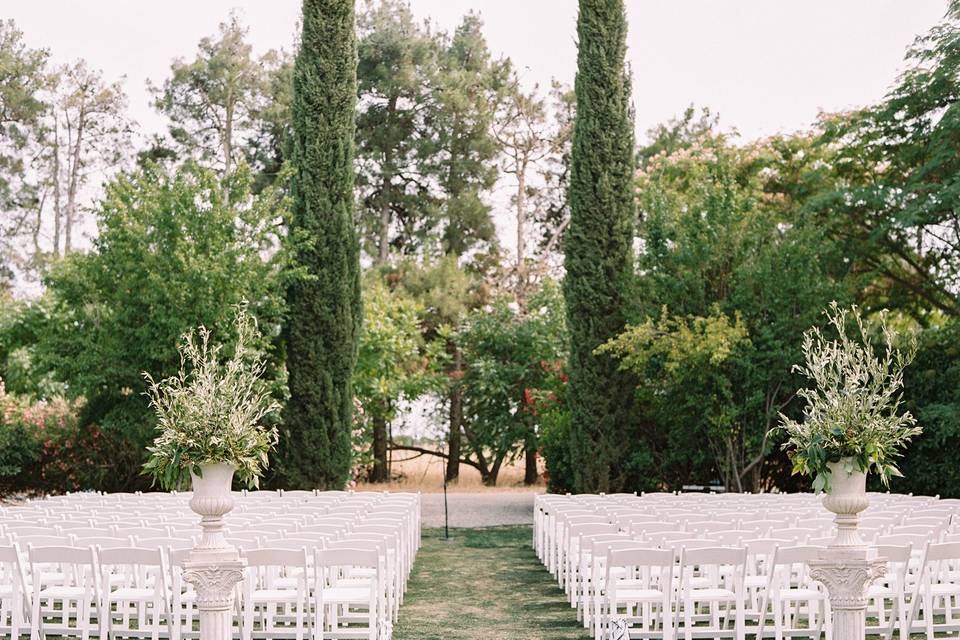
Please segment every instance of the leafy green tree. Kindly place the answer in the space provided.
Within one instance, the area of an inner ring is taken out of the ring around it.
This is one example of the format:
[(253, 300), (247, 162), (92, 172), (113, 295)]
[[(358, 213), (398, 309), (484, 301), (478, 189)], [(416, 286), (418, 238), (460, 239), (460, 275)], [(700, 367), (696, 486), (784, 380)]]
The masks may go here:
[[(233, 306), (245, 300), (268, 334), (276, 337), (283, 308), (279, 279), (284, 254), (276, 252), (278, 223), (283, 214), (283, 202), (274, 190), (252, 198), (250, 172), (242, 167), (224, 182), (211, 171), (188, 164), (171, 173), (157, 167), (118, 177), (110, 183), (97, 212), (98, 233), (92, 252), (75, 254), (55, 266), (45, 280), (50, 295), (33, 352), (39, 364), (65, 383), (69, 396), (86, 398), (80, 418), (82, 425), (96, 426), (111, 445), (114, 457), (99, 472), (98, 489), (113, 490), (144, 488), (149, 484), (139, 473), (155, 423), (144, 395), (143, 370), (158, 379), (175, 374), (180, 364), (176, 348), (181, 335), (192, 327), (205, 325), (219, 341), (230, 341)], [(283, 382), (278, 364), (282, 356), (272, 342), (257, 346), (270, 354), (269, 378)]]
[(400, 287), (390, 288), (375, 272), (367, 278), (364, 289), (364, 324), (360, 335), (357, 365), (354, 371), (354, 391), (363, 408), (364, 417), (369, 424), (372, 440), (373, 463), (368, 475), (369, 482), (385, 482), (389, 480), (388, 450), (391, 423), (396, 417), (399, 403), (405, 400), (413, 400), (437, 386), (437, 361), (443, 358), (443, 345), (436, 341), (426, 342), (421, 331), (421, 322), (424, 312), (423, 306)]
[(960, 346), (960, 324), (952, 320), (926, 329), (921, 333), (916, 360), (904, 371), (903, 406), (915, 416), (923, 431), (906, 450), (900, 466), (903, 477), (893, 477), (889, 486), (892, 491), (960, 498), (960, 469), (956, 466), (955, 453), (960, 443)]
[(217, 169), (224, 175), (231, 173), (241, 159), (260, 161), (254, 168), (262, 170), (261, 163), (275, 170), (278, 139), (283, 140), (283, 130), (275, 131), (270, 128), (283, 121), (289, 121), (289, 67), (282, 53), (271, 50), (258, 59), (253, 56), (251, 45), (246, 41), (247, 32), (235, 14), (219, 26), (218, 36), (201, 38), (194, 61), (176, 60), (171, 64), (171, 76), (159, 87), (154, 87), (156, 108), (170, 120), (169, 133), (174, 152), (182, 158), (190, 158)]
[(564, 286), (571, 343), (568, 399), (570, 410), (571, 454), (576, 475), (575, 488), (579, 491), (615, 492), (625, 487), (624, 455), (631, 435), (633, 389), (635, 385), (632, 375), (619, 369), (614, 359), (594, 353), (596, 348), (623, 331), (626, 320), (626, 307), (632, 280), (632, 248), (634, 215), (633, 158), (633, 121), (630, 108), (630, 78), (625, 67), (627, 21), (621, 0), (581, 0), (578, 22), (578, 71), (575, 85), (577, 110), (572, 142), (570, 190), (571, 221), (565, 237), (565, 277)]
[(445, 256), (434, 262), (426, 262), (419, 265), (408, 263), (401, 264), (398, 275), (406, 289), (418, 300), (425, 310), (422, 327), (426, 341), (441, 341), (445, 351), (443, 362), (446, 381), (440, 392), (446, 404), (448, 426), (445, 477), (448, 482), (456, 482), (459, 477), (459, 465), (464, 459), (462, 449), (464, 416), (462, 379), (464, 375), (465, 360), (455, 332), (471, 310), (478, 308), (488, 301), (489, 293), (475, 273), (463, 269), (455, 256)]
[(466, 463), (478, 469), (485, 484), (494, 486), (503, 464), (527, 452), (525, 482), (531, 484), (537, 480), (536, 456), (539, 421), (535, 392), (545, 389), (555, 364), (563, 359), (565, 352), (564, 312), (559, 287), (549, 282), (529, 299), (529, 312), (525, 313), (507, 298), (502, 298), (468, 315), (457, 337), (467, 363), (462, 381), (464, 392), (464, 433), (466, 437)]
[(367, 3), (364, 11), (358, 15), (358, 85), (360, 98), (357, 125), (358, 185), (360, 189), (362, 206), (359, 218), (366, 242), (367, 252), (379, 266), (388, 262), (391, 250), (407, 254), (414, 253), (420, 248), (436, 214), (437, 198), (430, 162), (434, 152), (430, 122), (437, 117), (437, 104), (430, 93), (437, 70), (438, 38), (415, 21), (408, 4), (402, 0), (382, 0)]
[(351, 381), (357, 356), (357, 342), (361, 321), (359, 249), (353, 225), (354, 151), (357, 56), (353, 0), (304, 0), (302, 40), (294, 68), (293, 125), (293, 210), (290, 227), (295, 264), (303, 271), (287, 288), (288, 319), (285, 328), (290, 397), (285, 409), (280, 446), (280, 475), (286, 486), (302, 488), (342, 488), (350, 472), (353, 395)]
[[(786, 481), (777, 474), (790, 471), (768, 435), (776, 424), (779, 411), (794, 412), (794, 396), (800, 382), (790, 369), (800, 356), (801, 332), (819, 320), (819, 312), (832, 300), (849, 301), (864, 285), (845, 260), (841, 246), (824, 236), (822, 226), (806, 212), (809, 205), (832, 182), (829, 177), (809, 175), (824, 162), (810, 137), (776, 138), (761, 144), (737, 146), (708, 126), (662, 128), (667, 141), (654, 140), (650, 146), (673, 150), (651, 155), (639, 177), (640, 237), (644, 240), (636, 264), (644, 274), (637, 317), (631, 318), (636, 326), (669, 321), (659, 304), (682, 318), (739, 318), (747, 337), (717, 371), (689, 371), (688, 385), (683, 403), (647, 391), (657, 387), (659, 375), (654, 369), (638, 380), (638, 397), (643, 427), (639, 435), (654, 452), (655, 475), (671, 486), (722, 478), (730, 490), (759, 490)], [(712, 455), (693, 458), (682, 443), (692, 441), (713, 442)], [(682, 419), (673, 405), (711, 408)], [(704, 349), (709, 350), (709, 336), (694, 333), (691, 338), (701, 337)], [(714, 425), (726, 424), (721, 441)], [(717, 389), (722, 389), (723, 404), (717, 404)]]
[[(597, 350), (601, 353), (608, 353), (620, 359), (622, 368), (635, 374), (640, 382), (637, 389), (637, 398), (646, 415), (653, 417), (658, 425), (668, 425), (666, 452), (679, 452), (671, 464), (661, 465), (660, 479), (671, 487), (693, 482), (709, 483), (712, 479), (704, 470), (717, 470), (728, 491), (742, 490), (740, 456), (743, 437), (741, 411), (735, 388), (743, 374), (737, 370), (744, 362), (743, 356), (749, 345), (747, 330), (739, 316), (732, 320), (715, 307), (709, 316), (670, 316), (665, 308), (657, 321), (650, 319), (632, 327)], [(711, 457), (689, 445), (694, 441), (707, 444)], [(680, 424), (686, 425), (684, 429), (675, 428)], [(690, 439), (691, 432), (699, 437)]]
[(470, 13), (465, 17), (449, 39), (442, 44), (434, 87), (436, 104), (432, 132), (437, 147), (432, 156), (432, 172), (438, 181), (441, 203), (434, 225), (438, 228), (441, 253), (462, 256), (470, 249), (489, 247), (497, 242), (489, 205), (481, 197), (493, 187), (497, 178), (496, 159), (499, 147), (491, 131), (496, 107), (507, 81), (510, 66), (507, 60), (493, 60), (482, 32), (482, 22), (476, 14)]
[(882, 102), (864, 109), (823, 117), (823, 143), (836, 149), (835, 169), (843, 180), (833, 192), (823, 197), (817, 207), (831, 233), (845, 244), (850, 259), (874, 275), (875, 302), (882, 306), (903, 308), (923, 323), (927, 307), (956, 317), (960, 311), (957, 293), (960, 279), (960, 160), (956, 151), (960, 125), (960, 1), (951, 0), (944, 21), (916, 40), (906, 53), (907, 68)]
[(12, 20), (0, 21), (0, 208), (6, 212), (0, 230), (0, 247), (3, 253), (3, 279), (8, 281), (12, 274), (11, 264), (22, 258), (17, 246), (32, 225), (39, 198), (35, 181), (29, 178), (29, 149), (40, 144), (42, 118), (47, 108), (42, 93), (48, 85), (47, 64), (48, 53), (44, 50), (30, 49), (23, 41), (23, 34)]

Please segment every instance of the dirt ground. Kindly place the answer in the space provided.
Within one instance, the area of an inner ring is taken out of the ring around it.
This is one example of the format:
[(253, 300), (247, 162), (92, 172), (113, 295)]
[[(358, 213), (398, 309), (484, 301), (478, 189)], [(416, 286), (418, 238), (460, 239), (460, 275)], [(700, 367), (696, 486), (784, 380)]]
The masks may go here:
[[(425, 455), (414, 458), (408, 452), (395, 452), (391, 470), (395, 480), (389, 483), (373, 484), (362, 482), (357, 485), (356, 490), (419, 491), (423, 493), (442, 493), (445, 461), (438, 457)], [(524, 465), (522, 460), (509, 465), (504, 465), (498, 477), (497, 487), (487, 487), (481, 481), (479, 472), (472, 467), (461, 464), (460, 469), (460, 478), (458, 482), (448, 486), (448, 493), (465, 492), (509, 492), (514, 491), (524, 493), (536, 492), (543, 493), (546, 488), (542, 480), (532, 486), (523, 485)]]

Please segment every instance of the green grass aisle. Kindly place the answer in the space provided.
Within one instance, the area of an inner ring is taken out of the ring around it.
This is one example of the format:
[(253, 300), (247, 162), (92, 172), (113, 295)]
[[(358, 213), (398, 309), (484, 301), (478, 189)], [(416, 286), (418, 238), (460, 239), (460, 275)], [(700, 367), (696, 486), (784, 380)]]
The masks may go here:
[(424, 530), (424, 539), (394, 633), (393, 640), (582, 640), (590, 637), (576, 621), (576, 614), (553, 579), (537, 560), (530, 543), (532, 533), (530, 527), (498, 527), (482, 529), (454, 529), (449, 541), (443, 540), (443, 530)]

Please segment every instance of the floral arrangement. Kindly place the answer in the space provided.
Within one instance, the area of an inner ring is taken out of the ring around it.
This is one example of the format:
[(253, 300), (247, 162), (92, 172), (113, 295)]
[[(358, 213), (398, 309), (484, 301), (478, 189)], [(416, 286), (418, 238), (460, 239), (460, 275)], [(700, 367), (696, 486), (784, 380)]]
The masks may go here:
[(201, 476), (201, 464), (226, 463), (235, 466), (236, 477), (249, 487), (257, 487), (261, 476), (268, 465), (268, 454), (278, 441), (277, 428), (263, 426), (264, 419), (279, 409), (279, 403), (271, 397), (260, 379), (266, 364), (253, 346), (260, 334), (254, 319), (240, 305), (235, 319), (236, 341), (232, 355), (223, 362), (220, 357), (222, 345), (210, 345), (210, 331), (204, 327), (184, 335), (180, 346), (181, 366), (177, 375), (157, 382), (147, 373), (143, 374), (148, 383), (147, 395), (157, 416), (159, 435), (148, 449), (150, 456), (143, 470), (164, 488), (170, 489), (185, 485), (191, 472)]
[[(896, 461), (909, 441), (922, 431), (909, 411), (901, 411), (903, 372), (916, 354), (917, 344), (912, 336), (901, 349), (903, 341), (888, 321), (886, 312), (881, 312), (878, 322), (882, 345), (879, 353), (870, 337), (870, 332), (857, 306), (842, 310), (834, 301), (825, 313), (838, 338), (829, 341), (817, 326), (805, 332), (802, 347), (806, 362), (792, 368), (813, 383), (810, 387), (799, 389), (798, 394), (805, 402), (802, 423), (781, 414), (781, 428), (789, 435), (784, 447), (793, 463), (793, 472), (812, 476), (814, 491), (830, 491), (831, 475), (827, 464), (847, 460), (847, 472), (877, 473), (886, 486), (892, 476), (900, 476)], [(847, 332), (851, 323), (855, 328), (854, 335)]]

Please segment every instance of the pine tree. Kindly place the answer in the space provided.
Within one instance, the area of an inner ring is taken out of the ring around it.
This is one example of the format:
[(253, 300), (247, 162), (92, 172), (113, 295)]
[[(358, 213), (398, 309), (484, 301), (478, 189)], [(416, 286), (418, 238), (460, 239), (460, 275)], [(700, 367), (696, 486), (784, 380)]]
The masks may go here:
[(633, 183), (633, 124), (630, 103), (630, 78), (625, 68), (626, 18), (623, 0), (580, 0), (578, 23), (578, 70), (575, 86), (577, 110), (572, 143), (570, 190), (571, 221), (565, 240), (565, 277), (564, 288), (571, 341), (569, 390), (571, 459), (576, 472), (575, 489), (582, 492), (613, 491), (622, 489), (625, 453), (637, 445), (629, 441), (634, 385), (630, 375), (618, 370), (617, 362), (607, 356), (594, 354), (596, 348), (625, 329), (625, 302), (632, 278), (632, 230), (635, 211)]
[(342, 488), (348, 476), (351, 460), (352, 400), (351, 377), (356, 360), (361, 314), (358, 244), (353, 226), (354, 149), (357, 53), (354, 26), (354, 0), (303, 0), (302, 39), (294, 70), (294, 95), (292, 113), (294, 175), (292, 189), (294, 201), (290, 232), (298, 274), (287, 290), (288, 317), (286, 341), (290, 396), (285, 412), (280, 477), (289, 488)]

